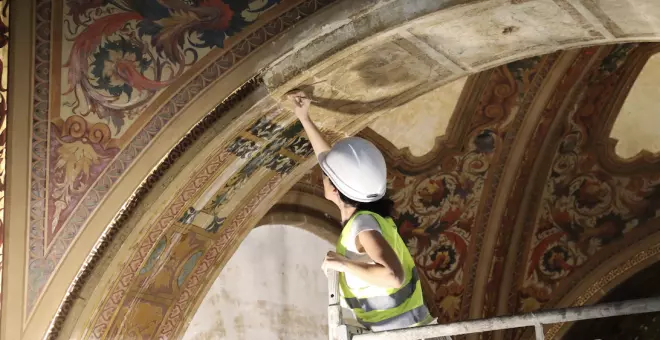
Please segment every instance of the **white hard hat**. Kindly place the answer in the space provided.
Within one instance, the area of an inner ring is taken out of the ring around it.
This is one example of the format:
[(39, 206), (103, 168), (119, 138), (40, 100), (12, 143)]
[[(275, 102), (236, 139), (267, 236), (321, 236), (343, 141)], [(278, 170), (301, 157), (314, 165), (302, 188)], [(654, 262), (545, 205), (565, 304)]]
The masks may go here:
[(366, 203), (376, 201), (384, 197), (386, 191), (387, 179), (386, 163), (382, 154), (373, 144), (364, 139), (356, 137), (350, 137), (341, 140), (334, 145), (331, 150), (319, 155), (319, 163), (321, 168), (338, 190), (343, 194), (354, 201)]

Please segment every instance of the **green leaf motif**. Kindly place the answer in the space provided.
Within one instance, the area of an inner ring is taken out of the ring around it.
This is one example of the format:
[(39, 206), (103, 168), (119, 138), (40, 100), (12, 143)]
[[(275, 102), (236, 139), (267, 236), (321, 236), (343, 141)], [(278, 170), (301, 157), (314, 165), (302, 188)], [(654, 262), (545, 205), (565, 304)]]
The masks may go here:
[(130, 100), (132, 95), (133, 89), (128, 83), (125, 83), (122, 88), (123, 92), (127, 94), (129, 100)]
[(110, 86), (106, 88), (109, 93), (113, 96), (120, 96), (122, 93), (122, 86)]

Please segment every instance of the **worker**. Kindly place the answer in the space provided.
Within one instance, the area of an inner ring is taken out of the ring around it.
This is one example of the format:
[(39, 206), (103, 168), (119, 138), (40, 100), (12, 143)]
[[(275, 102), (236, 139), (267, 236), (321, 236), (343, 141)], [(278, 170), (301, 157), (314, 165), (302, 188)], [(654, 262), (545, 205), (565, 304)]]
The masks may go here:
[(359, 322), (370, 331), (382, 331), (437, 323), (425, 305), (420, 281), (414, 262), (391, 217), (393, 202), (386, 198), (387, 175), (386, 164), (382, 153), (371, 143), (361, 138), (351, 137), (339, 141), (331, 148), (309, 116), (310, 99), (304, 92), (295, 90), (288, 94), (294, 104), (294, 112), (305, 130), (322, 169), (325, 198), (333, 202), (340, 210), (343, 227), (335, 252), (328, 252), (322, 266), (323, 271), (334, 270), (339, 272), (339, 283), (344, 300)]

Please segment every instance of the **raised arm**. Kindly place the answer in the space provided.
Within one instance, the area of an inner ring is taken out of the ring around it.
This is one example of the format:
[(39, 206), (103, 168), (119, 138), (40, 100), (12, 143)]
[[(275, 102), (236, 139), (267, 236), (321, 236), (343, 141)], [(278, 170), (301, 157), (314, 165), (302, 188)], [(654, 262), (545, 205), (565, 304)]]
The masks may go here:
[(293, 102), (295, 106), (294, 111), (296, 117), (300, 120), (317, 157), (322, 153), (330, 150), (330, 146), (322, 134), (310, 118), (309, 115), (309, 110), (311, 103), (311, 99), (306, 96), (304, 92), (300, 91), (289, 93), (289, 97)]

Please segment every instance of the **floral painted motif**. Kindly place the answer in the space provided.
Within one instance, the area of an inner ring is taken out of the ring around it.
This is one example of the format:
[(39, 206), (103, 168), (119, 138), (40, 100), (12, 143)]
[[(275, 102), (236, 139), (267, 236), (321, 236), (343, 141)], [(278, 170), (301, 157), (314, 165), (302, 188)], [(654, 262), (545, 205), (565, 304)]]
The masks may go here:
[(48, 224), (46, 235), (46, 246), (50, 242), (87, 189), (119, 151), (117, 148), (107, 147), (110, 140), (110, 130), (108, 126), (102, 123), (90, 125), (80, 116), (70, 116), (61, 129), (53, 125), (51, 134), (52, 138), (49, 155), (52, 166), (50, 173)]
[(63, 94), (71, 96), (65, 105), (71, 108), (73, 114), (84, 116), (92, 114), (108, 121), (114, 129), (114, 134), (121, 132), (127, 122), (140, 114), (140, 109), (154, 97), (156, 93), (178, 79), (188, 67), (197, 61), (212, 48), (222, 48), (226, 39), (238, 33), (255, 20), (266, 10), (277, 4), (278, 0), (241, 1), (231, 0), (193, 0), (183, 1), (165, 0), (97, 0), (91, 1), (67, 0), (69, 37), (73, 44), (65, 65), (68, 70), (68, 87)]
[(494, 147), (494, 138), (485, 138), (490, 132), (486, 131), (474, 139), (470, 150), (463, 154), (452, 156), (443, 162), (445, 166), (434, 168), (427, 173), (411, 176), (395, 171), (389, 181), (389, 189), (396, 206), (395, 221), (399, 227), (399, 232), (406, 242), (418, 267), (422, 269), (428, 279), (443, 314), (439, 317), (444, 321), (456, 320), (459, 316), (461, 304), (461, 296), (466, 281), (463, 276), (469, 245), (472, 241), (474, 223)]
[(217, 232), (223, 224), (226, 219), (227, 218), (223, 217), (214, 216), (211, 222), (205, 229), (207, 231), (211, 233), (217, 233)]
[[(581, 146), (575, 146), (575, 149), (560, 151), (553, 165), (553, 171), (546, 186), (541, 214), (539, 219), (526, 271), (525, 285), (521, 296), (521, 300), (536, 299), (536, 302), (521, 302), (519, 310), (529, 312), (528, 308), (538, 308), (549, 299), (555, 287), (563, 280), (584, 264), (601, 250), (656, 216), (660, 208), (660, 176), (645, 176), (623, 177), (610, 175), (592, 161), (589, 155), (580, 153)], [(565, 137), (564, 141), (572, 139), (570, 135)]]
[(228, 151), (243, 159), (248, 159), (258, 150), (260, 146), (257, 142), (246, 139), (241, 137), (237, 137), (235, 141), (232, 143), (228, 149)]
[(141, 52), (140, 46), (132, 43), (124, 38), (121, 38), (115, 41), (111, 41), (100, 47), (97, 52), (93, 54), (94, 63), (92, 65), (91, 73), (97, 80), (97, 84), (99, 88), (106, 89), (109, 94), (116, 97), (125, 94), (130, 101), (132, 95), (133, 89), (132, 85), (121, 70), (129, 70), (134, 69), (141, 73), (146, 72), (152, 64), (152, 60), (144, 56)]
[(559, 284), (605, 249), (623, 239), (625, 235), (639, 229), (649, 220), (660, 214), (660, 174), (632, 175), (615, 175), (605, 170), (598, 160), (598, 154), (593, 147), (593, 131), (597, 129), (599, 123), (606, 121), (601, 112), (592, 103), (606, 102), (601, 98), (609, 96), (608, 88), (617, 81), (619, 72), (629, 53), (635, 49), (635, 44), (616, 46), (587, 80), (593, 85), (581, 95), (582, 99), (577, 108), (568, 118), (568, 128), (561, 140), (547, 180), (531, 240), (531, 246), (517, 303), (518, 311), (529, 312), (540, 308), (553, 297)]
[(192, 207), (189, 207), (183, 215), (178, 221), (184, 224), (191, 224), (197, 216), (199, 212)]

